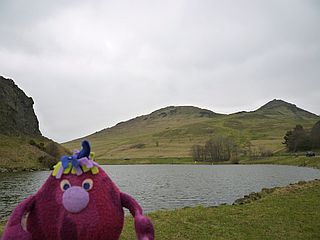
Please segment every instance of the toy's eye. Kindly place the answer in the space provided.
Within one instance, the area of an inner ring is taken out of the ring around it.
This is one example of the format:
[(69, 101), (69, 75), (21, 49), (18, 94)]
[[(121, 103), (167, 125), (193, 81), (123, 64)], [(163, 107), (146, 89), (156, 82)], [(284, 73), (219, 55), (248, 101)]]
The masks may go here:
[(61, 181), (60, 186), (60, 187), (62, 191), (66, 191), (67, 189), (71, 187), (71, 185), (69, 181), (65, 179)]
[(83, 189), (85, 189), (87, 191), (91, 190), (93, 186), (93, 181), (90, 179), (85, 179), (82, 184)]

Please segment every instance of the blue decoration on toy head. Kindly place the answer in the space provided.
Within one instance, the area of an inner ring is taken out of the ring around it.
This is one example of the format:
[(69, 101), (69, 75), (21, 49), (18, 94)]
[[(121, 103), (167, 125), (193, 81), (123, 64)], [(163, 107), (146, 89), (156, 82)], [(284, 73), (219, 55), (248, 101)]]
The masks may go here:
[(84, 140), (82, 143), (82, 148), (80, 152), (76, 153), (72, 156), (64, 156), (61, 158), (61, 162), (64, 169), (68, 168), (69, 167), (69, 163), (72, 163), (72, 166), (76, 168), (79, 167), (80, 163), (79, 164), (79, 159), (84, 158), (89, 158), (91, 149), (90, 144), (87, 140)]
[(82, 157), (86, 157), (89, 158), (91, 149), (89, 142), (86, 140), (85, 139), (82, 143), (82, 148), (77, 157), (79, 159), (84, 158)]
[(62, 174), (69, 174), (70, 172), (73, 174), (81, 175), (82, 173), (87, 172), (91, 169), (92, 174), (96, 174), (99, 173), (99, 165), (95, 162), (93, 161), (94, 155), (94, 153), (90, 153), (91, 149), (89, 142), (85, 139), (82, 143), (82, 147), (81, 151), (79, 151), (75, 150), (73, 155), (71, 156), (65, 156), (61, 157), (61, 161), (56, 164), (53, 171), (52, 176), (54, 176), (58, 179), (61, 178)]
[(68, 168), (69, 167), (69, 163), (72, 163), (72, 166), (76, 168), (80, 165), (79, 160), (74, 156), (64, 156), (61, 158), (61, 162), (64, 169)]

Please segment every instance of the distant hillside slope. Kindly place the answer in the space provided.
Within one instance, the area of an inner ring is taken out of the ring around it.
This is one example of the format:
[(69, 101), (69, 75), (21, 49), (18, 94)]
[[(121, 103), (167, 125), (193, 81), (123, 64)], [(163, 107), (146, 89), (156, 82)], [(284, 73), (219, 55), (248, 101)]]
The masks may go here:
[(98, 159), (118, 159), (168, 157), (186, 157), (191, 155), (190, 148), (195, 144), (203, 144), (208, 140), (218, 135), (228, 136), (232, 137), (242, 146), (263, 147), (274, 151), (283, 148), (282, 139), (286, 131), (298, 124), (302, 124), (305, 128), (311, 128), (320, 117), (281, 100), (273, 100), (255, 111), (249, 112), (243, 112), (227, 115), (215, 113), (209, 110), (188, 106), (168, 107), (155, 111), (150, 114), (138, 117), (125, 122), (122, 122), (113, 127), (102, 130), (86, 137), (62, 144), (67, 148), (72, 149), (77, 148), (81, 140), (85, 138), (91, 141), (92, 145)]
[(12, 169), (28, 169), (32, 168), (37, 169), (50, 167), (62, 155), (67, 153), (66, 149), (60, 145), (42, 136), (39, 128), (39, 124), (33, 108), (33, 102), (32, 98), (27, 96), (14, 82), (14, 81), (0, 76), (0, 171), (4, 171)]

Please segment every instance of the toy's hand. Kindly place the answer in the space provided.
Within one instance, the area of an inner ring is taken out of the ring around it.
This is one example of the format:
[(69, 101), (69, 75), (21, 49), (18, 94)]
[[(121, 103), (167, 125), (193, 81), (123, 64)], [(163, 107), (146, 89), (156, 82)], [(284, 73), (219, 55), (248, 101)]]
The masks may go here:
[(31, 234), (27, 232), (26, 228), (27, 222), (27, 218), (28, 214), (32, 209), (34, 205), (35, 201), (33, 196), (32, 196), (20, 203), (15, 209), (11, 215), (9, 220), (4, 231), (2, 238), (2, 240), (31, 240), (32, 238)]
[(133, 215), (135, 224), (135, 228), (138, 240), (154, 240), (154, 229), (150, 219), (144, 216), (141, 208), (137, 201), (129, 195), (125, 193), (121, 193), (121, 200), (122, 206), (128, 209), (129, 209), (130, 213)]
[(135, 220), (135, 227), (138, 239), (139, 240), (154, 240), (154, 231), (153, 226), (149, 218), (146, 217), (142, 215), (139, 215), (134, 218)]
[(20, 225), (14, 225), (16, 226), (6, 227), (6, 228), (5, 232), (2, 238), (0, 239), (5, 240), (19, 240), (17, 239), (22, 240), (31, 240), (32, 238), (31, 234), (23, 230)]

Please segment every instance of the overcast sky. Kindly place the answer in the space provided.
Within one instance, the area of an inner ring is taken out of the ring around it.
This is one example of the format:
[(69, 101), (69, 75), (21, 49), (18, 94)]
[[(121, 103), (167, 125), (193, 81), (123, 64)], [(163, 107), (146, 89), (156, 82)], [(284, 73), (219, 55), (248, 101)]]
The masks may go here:
[(35, 109), (43, 135), (60, 142), (66, 141), (86, 135), (140, 115), (149, 113), (161, 107), (172, 105), (191, 105), (209, 109), (221, 113), (229, 113), (245, 110), (254, 110), (274, 98), (285, 100), (314, 113), (320, 114), (320, 0), (294, 0), (209, 1), (196, 0), (126, 1), (36, 0), (30, 1), (0, 0), (0, 75), (14, 80), (35, 102)]

